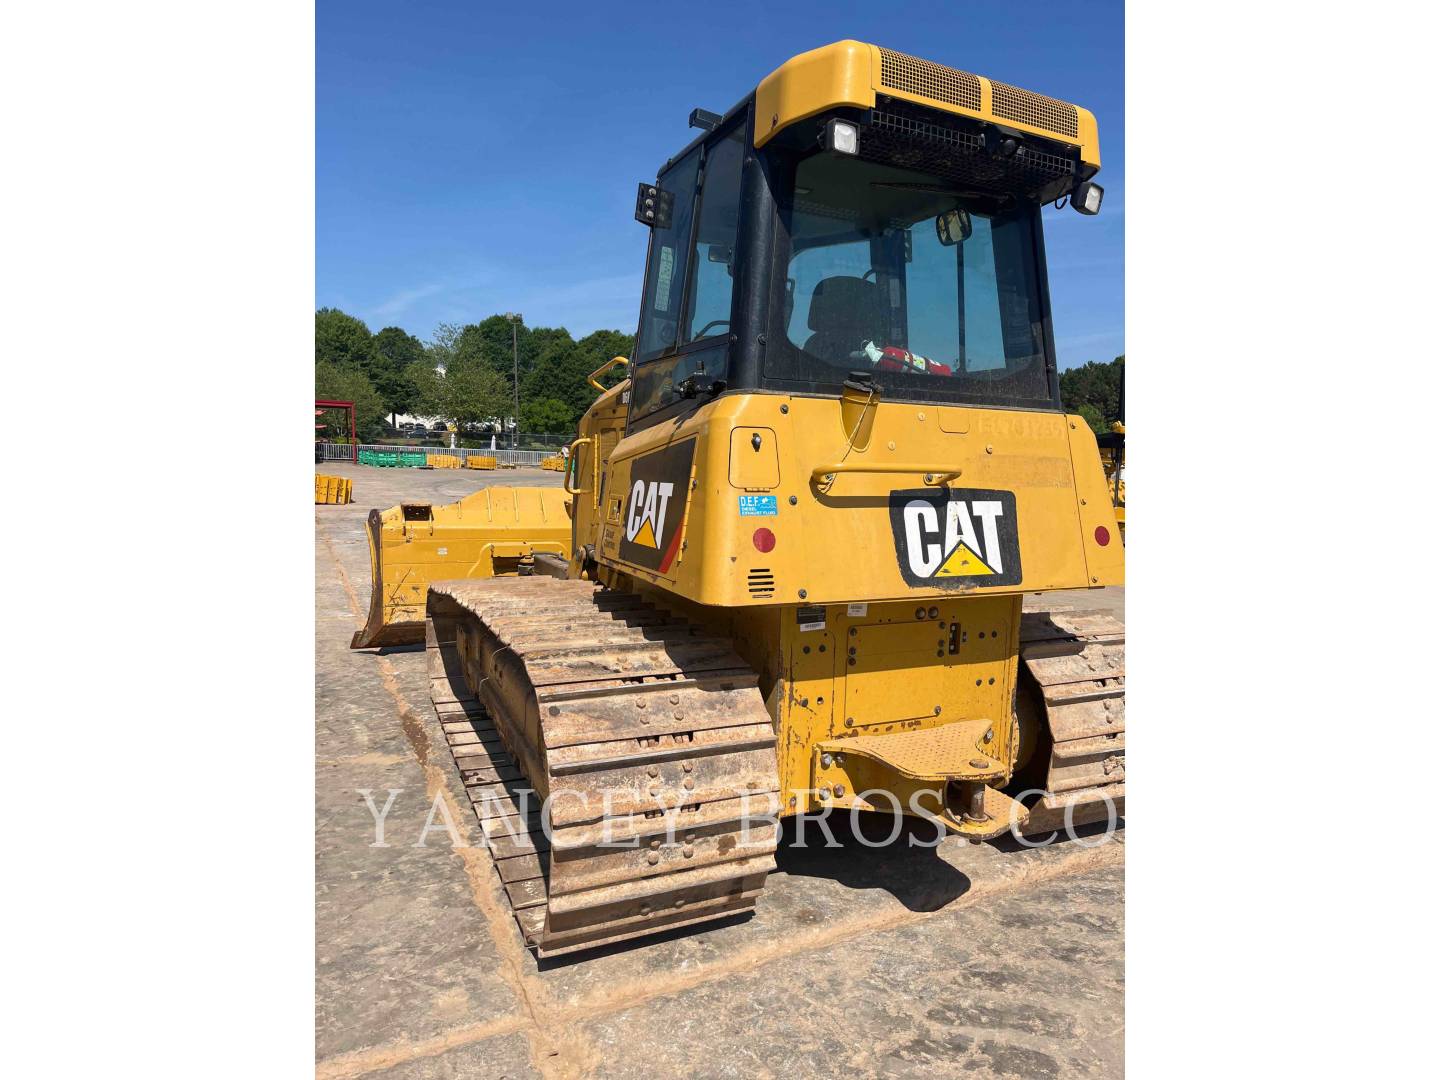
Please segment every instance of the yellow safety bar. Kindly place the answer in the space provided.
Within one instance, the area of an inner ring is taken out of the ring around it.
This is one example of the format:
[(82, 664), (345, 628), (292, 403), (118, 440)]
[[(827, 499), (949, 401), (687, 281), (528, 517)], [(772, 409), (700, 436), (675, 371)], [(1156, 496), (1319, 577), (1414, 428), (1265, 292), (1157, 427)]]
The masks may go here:
[(577, 489), (571, 487), (571, 480), (578, 472), (578, 461), (576, 452), (578, 447), (584, 444), (593, 444), (593, 439), (589, 437), (582, 437), (575, 440), (569, 445), (568, 460), (569, 464), (565, 471), (562, 483), (566, 493), (572, 495), (580, 493)]
[(587, 379), (588, 383), (598, 391), (603, 392), (607, 389), (596, 380), (603, 375), (618, 365), (628, 366), (629, 362), (627, 358), (617, 356), (606, 362), (589, 375)]

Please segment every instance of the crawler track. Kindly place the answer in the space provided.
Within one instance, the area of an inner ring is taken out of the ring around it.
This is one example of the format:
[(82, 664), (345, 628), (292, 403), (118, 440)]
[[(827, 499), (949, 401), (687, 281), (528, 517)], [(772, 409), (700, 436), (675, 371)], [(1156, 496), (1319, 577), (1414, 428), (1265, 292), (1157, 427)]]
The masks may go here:
[(430, 585), (426, 624), (432, 700), (524, 939), (544, 958), (750, 911), (774, 865), (778, 787), (775, 735), (752, 669), (737, 656), (728, 639), (707, 636), (687, 622), (632, 595), (605, 591), (590, 582), (534, 577), (447, 582)]
[(1078, 825), (1106, 819), (1112, 811), (1123, 816), (1125, 803), (1125, 661), (1123, 624), (1106, 613), (1080, 611), (1025, 612), (1021, 626), (1021, 660), (1039, 692), (1048, 733), (1049, 761), (1045, 786), (1048, 794), (1032, 808), (1025, 832), (1040, 832), (1063, 826), (1068, 805), (1071, 823)]

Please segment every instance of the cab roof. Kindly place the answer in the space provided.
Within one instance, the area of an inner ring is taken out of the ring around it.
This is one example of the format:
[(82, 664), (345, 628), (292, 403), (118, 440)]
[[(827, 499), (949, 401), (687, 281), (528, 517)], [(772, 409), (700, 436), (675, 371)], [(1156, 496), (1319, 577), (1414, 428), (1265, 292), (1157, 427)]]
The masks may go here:
[(755, 146), (760, 147), (789, 125), (838, 107), (875, 108), (878, 94), (1037, 135), (1077, 147), (1082, 161), (1098, 169), (1100, 162), (1097, 125), (1093, 114), (1084, 108), (980, 76), (863, 42), (846, 39), (793, 57), (761, 81), (755, 93)]

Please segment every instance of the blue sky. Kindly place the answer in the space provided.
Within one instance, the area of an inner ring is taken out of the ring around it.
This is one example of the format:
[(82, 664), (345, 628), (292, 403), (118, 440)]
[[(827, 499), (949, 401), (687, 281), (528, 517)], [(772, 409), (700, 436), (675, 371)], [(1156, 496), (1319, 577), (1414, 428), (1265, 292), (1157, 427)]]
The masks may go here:
[(317, 306), (338, 306), (378, 328), (396, 324), (426, 341), (439, 322), (465, 323), (505, 310), (521, 311), (530, 325), (566, 326), (577, 338), (597, 328), (635, 329), (647, 231), (633, 220), (635, 187), (693, 136), (685, 122), (693, 106), (723, 112), (789, 56), (846, 37), (866, 40), (1078, 103), (1097, 114), (1106, 204), (1097, 218), (1047, 208), (1044, 215), (1058, 353), (1062, 368), (1123, 353), (1124, 146), (1123, 5), (1119, 2), (1002, 4), (881, 2), (664, 4), (421, 2), (319, 0), (317, 7)]

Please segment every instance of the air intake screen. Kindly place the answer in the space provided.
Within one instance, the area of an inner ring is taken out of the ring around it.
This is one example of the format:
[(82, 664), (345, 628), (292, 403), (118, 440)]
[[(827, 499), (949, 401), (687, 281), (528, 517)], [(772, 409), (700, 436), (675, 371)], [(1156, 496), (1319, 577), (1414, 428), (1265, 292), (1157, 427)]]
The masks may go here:
[(995, 116), (1021, 122), (1073, 138), (1078, 137), (1078, 114), (1073, 105), (992, 80), (991, 84), (992, 102), (992, 111)]
[[(880, 52), (882, 60), (881, 82), (885, 87), (931, 98), (976, 111), (981, 108), (981, 85), (976, 76), (925, 60), (882, 48)], [(1074, 122), (1072, 118), (1071, 127), (1073, 132)]]
[(769, 568), (751, 570), (748, 575), (749, 594), (756, 597), (767, 597), (773, 595), (775, 587), (773, 573)]

